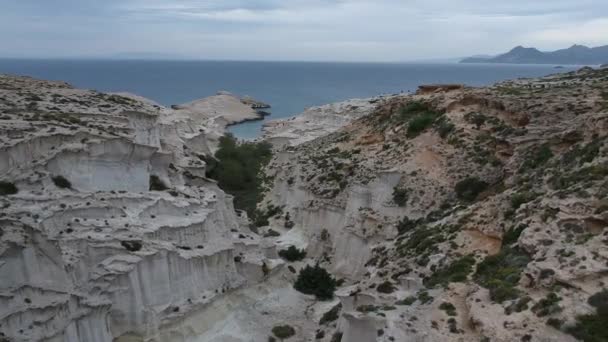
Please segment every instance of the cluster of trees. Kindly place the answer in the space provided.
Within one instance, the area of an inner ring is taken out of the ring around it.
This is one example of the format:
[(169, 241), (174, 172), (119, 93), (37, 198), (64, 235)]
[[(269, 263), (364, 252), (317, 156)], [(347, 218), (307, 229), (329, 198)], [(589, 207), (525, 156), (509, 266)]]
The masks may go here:
[(228, 134), (220, 139), (219, 144), (219, 148), (215, 155), (215, 160), (207, 160), (208, 166), (207, 177), (217, 180), (220, 187), (226, 192), (234, 196), (234, 205), (236, 209), (245, 210), (251, 218), (255, 220), (257, 203), (261, 201), (264, 177), (261, 171), (264, 166), (271, 160), (272, 155), (271, 144), (264, 142), (247, 142), (239, 143), (234, 136)]

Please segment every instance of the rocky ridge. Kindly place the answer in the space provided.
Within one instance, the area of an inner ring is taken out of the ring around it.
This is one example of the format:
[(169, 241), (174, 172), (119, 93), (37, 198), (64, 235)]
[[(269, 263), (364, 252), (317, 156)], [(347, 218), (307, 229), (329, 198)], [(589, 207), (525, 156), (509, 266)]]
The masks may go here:
[(334, 319), (299, 337), (304, 340), (364, 342), (373, 341), (555, 341), (600, 341), (607, 337), (593, 328), (594, 320), (601, 322), (606, 293), (608, 218), (606, 199), (608, 168), (607, 142), (608, 126), (608, 71), (584, 68), (576, 72), (535, 79), (518, 79), (483, 88), (445, 86), (380, 101), (374, 112), (357, 119), (327, 135), (311, 133), (316, 139), (299, 138), (278, 151), (266, 170), (274, 182), (262, 206), (282, 206), (282, 213), (271, 220), (271, 229), (281, 232), (282, 249), (292, 245), (307, 251), (307, 259), (294, 265), (318, 263), (342, 280), (334, 301), (327, 302), (334, 310)]

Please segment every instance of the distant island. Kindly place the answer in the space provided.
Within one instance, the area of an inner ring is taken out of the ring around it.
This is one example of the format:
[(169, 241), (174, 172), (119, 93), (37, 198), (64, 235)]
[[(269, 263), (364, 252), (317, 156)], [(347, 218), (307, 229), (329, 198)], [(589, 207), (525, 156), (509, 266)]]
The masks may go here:
[(492, 63), (525, 64), (554, 64), (577, 65), (605, 65), (608, 61), (608, 45), (591, 48), (581, 45), (574, 45), (569, 48), (548, 52), (543, 52), (535, 48), (527, 48), (522, 46), (518, 46), (506, 53), (496, 56), (478, 56), (466, 58), (460, 61), (460, 63)]

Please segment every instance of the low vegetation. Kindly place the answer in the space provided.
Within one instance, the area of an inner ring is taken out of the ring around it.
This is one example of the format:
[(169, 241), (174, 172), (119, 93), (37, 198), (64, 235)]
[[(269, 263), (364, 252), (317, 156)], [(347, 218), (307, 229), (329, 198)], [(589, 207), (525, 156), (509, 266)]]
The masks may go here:
[(339, 303), (330, 310), (325, 313), (324, 313), (319, 322), (320, 325), (323, 325), (336, 321), (339, 317), (340, 312), (342, 308), (342, 305), (343, 304)]
[(406, 205), (409, 198), (407, 189), (403, 189), (401, 188), (395, 187), (393, 191), (393, 200), (397, 205), (402, 207)]
[(288, 249), (284, 250), (280, 250), (278, 253), (279, 256), (284, 259), (291, 262), (303, 260), (306, 256), (306, 251), (297, 249), (295, 246), (290, 246)]
[(299, 274), (294, 286), (296, 290), (305, 294), (313, 295), (320, 300), (328, 300), (333, 298), (337, 285), (336, 280), (324, 269), (317, 264), (314, 267), (309, 265), (302, 269)]
[(469, 177), (461, 181), (456, 184), (455, 189), (456, 194), (459, 199), (471, 202), (475, 200), (481, 192), (485, 191), (489, 185), (489, 184), (483, 181), (476, 177)]
[(64, 177), (60, 175), (56, 175), (58, 176), (53, 176), (52, 179), (53, 182), (57, 187), (67, 189), (71, 189), (72, 187), (71, 183)]
[(149, 182), (149, 190), (152, 191), (163, 191), (168, 189), (168, 188), (157, 175), (150, 175)]
[(457, 314), (456, 309), (454, 305), (448, 302), (444, 302), (440, 304), (439, 309), (445, 311), (448, 316), (456, 316)]
[(529, 256), (524, 252), (517, 248), (503, 247), (501, 252), (495, 255), (486, 257), (478, 266), (474, 278), (481, 285), (489, 289), (491, 299), (496, 302), (501, 303), (507, 300), (517, 299), (519, 295), (519, 291), (516, 287), (520, 279), (521, 273), (530, 260)]
[(18, 189), (13, 182), (0, 181), (0, 196), (12, 195), (18, 193)]
[(376, 290), (381, 293), (389, 294), (393, 292), (397, 289), (390, 281), (385, 281), (377, 286)]
[(398, 121), (407, 122), (407, 132), (406, 134), (408, 138), (413, 138), (417, 136), (428, 128), (432, 126), (441, 115), (442, 114), (438, 112), (429, 104), (418, 101), (414, 101), (409, 103), (399, 111)]
[(447, 266), (436, 271), (430, 277), (425, 280), (425, 286), (434, 287), (440, 285), (445, 286), (453, 282), (462, 282), (466, 281), (470, 273), (471, 273), (476, 262), (474, 257), (470, 254), (459, 259), (455, 260)]
[(543, 145), (533, 148), (528, 152), (525, 160), (521, 167), (522, 171), (537, 169), (546, 164), (553, 156), (553, 153), (548, 144), (543, 144)]
[[(271, 145), (267, 143), (263, 142), (256, 143), (252, 142), (238, 143), (235, 137), (229, 134), (220, 139), (219, 149), (214, 156), (217, 160), (216, 166), (207, 170), (207, 176), (218, 181), (219, 186), (228, 193), (234, 196), (234, 205), (236, 209), (245, 210), (253, 221), (261, 214), (256, 211), (257, 204), (261, 201), (263, 189), (264, 178), (262, 174), (262, 169), (270, 160), (272, 156)], [(257, 223), (264, 223), (264, 219)]]
[(596, 312), (593, 314), (581, 315), (576, 318), (576, 324), (567, 330), (570, 334), (585, 342), (599, 342), (608, 341), (608, 290), (605, 289), (593, 295), (588, 299), (588, 304), (595, 308)]
[(280, 325), (272, 328), (272, 332), (275, 337), (280, 339), (282, 341), (289, 338), (293, 337), (296, 333), (294, 328), (289, 325)]

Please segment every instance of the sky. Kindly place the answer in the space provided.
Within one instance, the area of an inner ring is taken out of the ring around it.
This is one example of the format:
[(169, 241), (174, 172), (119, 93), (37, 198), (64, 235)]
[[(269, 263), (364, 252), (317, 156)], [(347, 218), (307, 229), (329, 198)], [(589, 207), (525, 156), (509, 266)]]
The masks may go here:
[(471, 55), (503, 53), (517, 45), (532, 46), (544, 50), (564, 48), (576, 43), (591, 46), (608, 45), (608, 0), (600, 0), (314, 0), (4, 0), (0, 0), (0, 57), (31, 58), (117, 58), (126, 57), (221, 60), (370, 61), (392, 62), (463, 57)]

